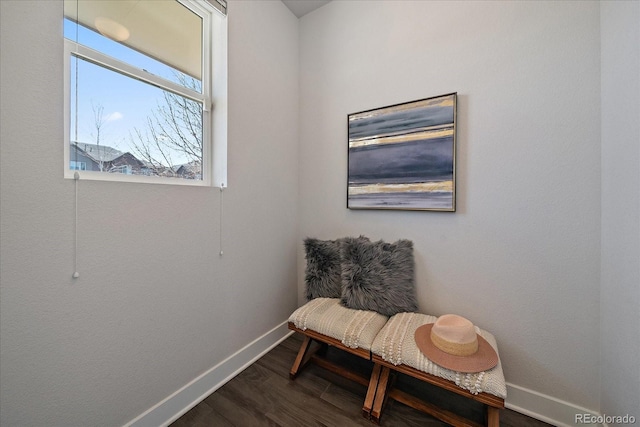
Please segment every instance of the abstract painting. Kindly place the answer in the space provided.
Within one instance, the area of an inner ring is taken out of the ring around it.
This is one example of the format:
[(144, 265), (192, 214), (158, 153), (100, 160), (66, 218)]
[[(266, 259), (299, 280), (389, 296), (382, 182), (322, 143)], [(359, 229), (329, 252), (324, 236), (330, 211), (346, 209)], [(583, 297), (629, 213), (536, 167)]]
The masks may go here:
[(457, 92), (444, 95), (352, 114), (348, 114), (348, 184), (347, 207), (351, 209), (385, 209), (455, 211), (456, 104)]

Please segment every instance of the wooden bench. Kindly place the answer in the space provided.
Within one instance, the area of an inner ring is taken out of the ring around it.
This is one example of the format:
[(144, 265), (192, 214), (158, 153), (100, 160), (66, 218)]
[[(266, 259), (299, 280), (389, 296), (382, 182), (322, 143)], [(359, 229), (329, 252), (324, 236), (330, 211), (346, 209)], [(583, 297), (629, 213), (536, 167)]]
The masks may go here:
[[(370, 347), (378, 333), (386, 323), (388, 317), (372, 312), (348, 309), (340, 305), (338, 299), (316, 298), (294, 311), (289, 320), (289, 328), (305, 336), (290, 372), (290, 378), (294, 379), (305, 365), (312, 362), (328, 370), (367, 387), (367, 391), (362, 409), (363, 416), (369, 418), (372, 409), (379, 377), (382, 367), (374, 365), (371, 361)], [(328, 345), (355, 355), (371, 363), (372, 373), (368, 376), (364, 376), (346, 367), (336, 364), (321, 356)], [(320, 346), (311, 346), (313, 341), (319, 342)]]
[[(371, 413), (372, 420), (379, 423), (385, 400), (390, 398), (433, 416), (454, 426), (477, 426), (481, 424), (435, 406), (390, 386), (389, 380), (391, 372), (404, 374), (482, 404), (485, 409), (485, 425), (491, 427), (499, 427), (499, 411), (504, 408), (504, 397), (506, 397), (506, 386), (500, 361), (496, 367), (488, 371), (477, 373), (460, 373), (443, 368), (428, 360), (417, 347), (414, 337), (415, 330), (422, 325), (435, 322), (436, 317), (418, 313), (398, 313), (389, 319), (372, 344), (372, 359), (375, 365), (381, 367), (378, 386)], [(497, 351), (496, 339), (489, 333), (476, 327), (477, 332)]]
[[(442, 421), (454, 426), (474, 427), (483, 425), (418, 398), (393, 386), (393, 374), (403, 374), (484, 405), (485, 411), (484, 426), (499, 427), (499, 413), (504, 407), (506, 388), (501, 364), (486, 372), (475, 374), (461, 374), (439, 367), (422, 355), (415, 345), (413, 334), (418, 326), (435, 321), (435, 317), (417, 313), (400, 313), (390, 318), (377, 314), (344, 308), (335, 300), (318, 298), (297, 309), (289, 319), (289, 329), (302, 334), (304, 338), (290, 372), (290, 379), (294, 379), (305, 365), (312, 363), (367, 387), (362, 410), (362, 415), (376, 423), (380, 423), (385, 404), (389, 398), (433, 416)], [(367, 377), (354, 371), (348, 367), (335, 364), (322, 356), (328, 345), (372, 362), (371, 375)], [(478, 330), (481, 335), (497, 350), (495, 338), (486, 331)], [(314, 341), (319, 344), (312, 347)]]
[(378, 383), (373, 405), (370, 412), (370, 419), (379, 424), (382, 413), (383, 407), (387, 399), (392, 399), (418, 410), (429, 414), (436, 418), (453, 426), (478, 427), (482, 425), (452, 412), (448, 411), (391, 386), (390, 376), (392, 371), (404, 374), (481, 403), (486, 406), (485, 426), (492, 427), (499, 427), (499, 411), (504, 408), (504, 399), (488, 393), (480, 393), (475, 395), (470, 392), (459, 387), (453, 382), (415, 369), (405, 365), (394, 365), (385, 361), (379, 356), (373, 354), (374, 369), (380, 368), (378, 376)]
[[(382, 369), (381, 365), (373, 365), (370, 377), (364, 376), (344, 366), (335, 363), (325, 358), (317, 355), (325, 350), (323, 345), (331, 346), (358, 356), (366, 360), (370, 360), (371, 356), (370, 351), (361, 349), (352, 349), (343, 345), (341, 342), (333, 338), (320, 334), (309, 329), (305, 330), (298, 329), (291, 321), (288, 328), (304, 335), (303, 341), (293, 365), (290, 371), (290, 379), (294, 380), (303, 367), (311, 362), (325, 369), (335, 373), (364, 386), (367, 387), (367, 391), (362, 409), (362, 416), (368, 419), (370, 418), (379, 379)], [(314, 349), (311, 349), (311, 345), (314, 340), (321, 344)]]

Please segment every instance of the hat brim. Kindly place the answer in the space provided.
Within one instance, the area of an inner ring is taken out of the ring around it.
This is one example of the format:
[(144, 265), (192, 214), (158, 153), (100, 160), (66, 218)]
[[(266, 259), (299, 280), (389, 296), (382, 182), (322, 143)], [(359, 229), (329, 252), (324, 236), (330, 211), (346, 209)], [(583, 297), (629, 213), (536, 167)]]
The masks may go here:
[(417, 328), (414, 335), (416, 344), (418, 348), (428, 359), (442, 367), (455, 371), (466, 373), (474, 373), (488, 370), (494, 367), (498, 364), (498, 357), (496, 352), (493, 348), (484, 338), (477, 334), (478, 342), (478, 351), (472, 355), (468, 356), (458, 356), (447, 353), (441, 350), (434, 345), (431, 339), (431, 331), (434, 324), (430, 323), (421, 326)]

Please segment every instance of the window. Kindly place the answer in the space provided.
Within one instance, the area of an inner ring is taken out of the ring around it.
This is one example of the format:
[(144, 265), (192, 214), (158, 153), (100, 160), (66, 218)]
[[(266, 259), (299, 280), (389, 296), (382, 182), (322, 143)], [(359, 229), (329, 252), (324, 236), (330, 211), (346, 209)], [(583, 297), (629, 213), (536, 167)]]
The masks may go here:
[(223, 0), (65, 0), (64, 19), (65, 57), (65, 177), (73, 178), (75, 171), (83, 171), (82, 178), (107, 180), (198, 185), (226, 185), (226, 21)]

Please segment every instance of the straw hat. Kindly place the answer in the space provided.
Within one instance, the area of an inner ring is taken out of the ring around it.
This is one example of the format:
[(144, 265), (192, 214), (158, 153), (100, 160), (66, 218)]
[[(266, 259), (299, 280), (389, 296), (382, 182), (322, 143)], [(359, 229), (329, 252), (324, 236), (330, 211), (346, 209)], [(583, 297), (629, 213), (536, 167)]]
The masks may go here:
[(448, 314), (439, 317), (436, 322), (423, 325), (417, 328), (415, 332), (415, 340), (418, 348), (428, 359), (442, 367), (455, 371), (467, 373), (481, 372), (495, 367), (498, 362), (498, 356), (496, 352), (486, 340), (477, 334), (474, 325), (467, 319), (458, 315)]

